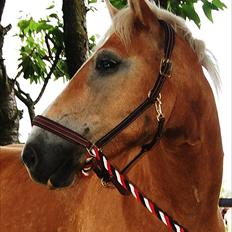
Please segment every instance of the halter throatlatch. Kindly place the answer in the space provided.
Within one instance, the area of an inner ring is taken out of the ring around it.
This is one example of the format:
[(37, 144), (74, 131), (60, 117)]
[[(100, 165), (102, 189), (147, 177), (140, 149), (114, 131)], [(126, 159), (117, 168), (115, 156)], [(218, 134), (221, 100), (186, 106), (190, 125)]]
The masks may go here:
[[(91, 165), (97, 176), (103, 180), (103, 182), (111, 182), (122, 194), (127, 195), (132, 194), (134, 198), (144, 206), (145, 206), (148, 211), (154, 215), (161, 221), (171, 230), (177, 232), (186, 232), (188, 231), (174, 220), (165, 212), (143, 194), (123, 175), (145, 152), (150, 150), (159, 140), (161, 138), (165, 120), (161, 106), (161, 90), (166, 79), (171, 76), (172, 67), (171, 56), (175, 42), (175, 33), (172, 27), (164, 21), (160, 20), (160, 23), (164, 30), (165, 34), (164, 57), (161, 61), (160, 66), (160, 70), (157, 79), (153, 88), (149, 91), (148, 96), (144, 102), (140, 105), (114, 128), (101, 138), (94, 144), (76, 132), (57, 123), (43, 116), (36, 116), (33, 122), (33, 125), (40, 127), (57, 135), (73, 143), (83, 146), (87, 151), (88, 156), (87, 159), (91, 159), (92, 161)], [(133, 160), (128, 163), (120, 172), (113, 166), (109, 162), (107, 158), (102, 151), (103, 147), (107, 144), (123, 130), (127, 127), (152, 105), (155, 105), (158, 124), (156, 133), (149, 143), (142, 145), (139, 154), (136, 155)]]

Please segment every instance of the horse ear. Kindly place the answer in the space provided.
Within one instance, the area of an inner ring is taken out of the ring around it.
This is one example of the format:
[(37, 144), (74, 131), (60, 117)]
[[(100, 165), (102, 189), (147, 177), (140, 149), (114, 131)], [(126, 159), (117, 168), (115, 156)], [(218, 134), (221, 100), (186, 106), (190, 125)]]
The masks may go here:
[(112, 18), (117, 14), (119, 10), (113, 6), (110, 2), (110, 0), (105, 0), (107, 7), (111, 17)]
[(149, 26), (151, 22), (152, 23), (154, 24), (154, 19), (156, 19), (155, 15), (154, 14), (148, 5), (146, 1), (147, 0), (128, 0), (128, 4), (131, 9), (132, 10), (134, 14), (136, 19), (140, 21), (144, 26)]

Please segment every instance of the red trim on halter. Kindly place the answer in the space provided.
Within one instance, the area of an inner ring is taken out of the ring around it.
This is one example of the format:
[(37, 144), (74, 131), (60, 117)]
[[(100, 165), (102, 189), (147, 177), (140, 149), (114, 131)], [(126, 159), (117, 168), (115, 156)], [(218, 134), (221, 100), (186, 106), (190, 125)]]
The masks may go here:
[(126, 191), (127, 189), (126, 185), (124, 179), (124, 178), (120, 173), (120, 178), (123, 186), (125, 189)]
[(165, 214), (164, 213), (165, 220), (167, 224), (168, 228), (172, 229), (172, 226), (170, 222), (169, 217)]
[(155, 210), (152, 202), (148, 199), (148, 201), (150, 208), (151, 209), (153, 214), (155, 214)]
[(98, 146), (97, 148), (94, 144), (93, 146), (89, 151), (88, 149), (88, 154), (89, 152), (90, 156), (96, 158), (99, 162), (101, 159), (101, 158), (99, 154), (99, 151)]
[(141, 203), (141, 199), (140, 198), (138, 189), (135, 187), (134, 188), (134, 193), (135, 191), (137, 201)]
[(107, 168), (110, 175), (111, 177), (113, 175), (112, 172), (110, 163), (107, 161)]

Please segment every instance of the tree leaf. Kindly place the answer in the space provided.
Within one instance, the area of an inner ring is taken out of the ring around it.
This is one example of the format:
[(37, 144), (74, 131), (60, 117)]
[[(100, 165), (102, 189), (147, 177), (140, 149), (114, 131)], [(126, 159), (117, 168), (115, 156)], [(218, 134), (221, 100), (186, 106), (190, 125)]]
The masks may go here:
[(227, 7), (224, 3), (219, 0), (213, 0), (212, 3), (213, 5), (222, 10), (225, 8), (227, 8)]
[(88, 4), (92, 4), (97, 2), (97, 0), (88, 0)]
[(120, 9), (126, 6), (127, 4), (127, 0), (110, 0), (111, 4), (115, 7), (119, 9)]
[(35, 29), (36, 32), (46, 31), (50, 30), (54, 28), (55, 27), (51, 25), (46, 22), (48, 21), (42, 20), (40, 22), (39, 20), (39, 24), (38, 22), (36, 29), (35, 27), (36, 31)]
[(30, 22), (30, 20), (28, 20), (22, 19), (24, 20), (20, 20), (17, 25), (20, 29), (23, 33), (25, 29), (29, 26)]
[(48, 10), (49, 10), (54, 8), (55, 6), (56, 5), (52, 4), (45, 9)]
[(49, 17), (54, 18), (58, 20), (59, 20), (59, 18), (57, 14), (53, 13), (48, 16), (49, 19)]
[(210, 21), (213, 22), (212, 13), (212, 8), (210, 3), (206, 1), (205, 1), (202, 7), (205, 14)]
[[(64, 48), (63, 28), (63, 24), (56, 13), (52, 13), (45, 18), (46, 19), (34, 20), (31, 16), (29, 19), (19, 20), (18, 26), (20, 31), (18, 35), (22, 39), (23, 45), (20, 50), (20, 54), (19, 61), (17, 77), (21, 75), (26, 79), (30, 80), (30, 83), (36, 83), (43, 82), (47, 75), (49, 71), (49, 67), (53, 64), (57, 51)], [(59, 52), (60, 56), (60, 60), (64, 63), (67, 61), (64, 58), (64, 52)], [(61, 69), (57, 69), (56, 74), (56, 78), (61, 77)], [(62, 79), (68, 73), (63, 72)], [(45, 41), (45, 34), (49, 39)], [(63, 63), (62, 67), (66, 67)], [(56, 19), (54, 24), (54, 18)], [(59, 65), (61, 68), (61, 63)]]
[(89, 47), (89, 49), (91, 52), (96, 45), (96, 35), (91, 35), (93, 36), (89, 37), (88, 41)]
[(193, 4), (186, 3), (182, 5), (183, 13), (185, 16), (191, 20), (193, 20), (198, 27), (200, 28), (200, 24), (201, 22), (199, 17), (193, 5)]

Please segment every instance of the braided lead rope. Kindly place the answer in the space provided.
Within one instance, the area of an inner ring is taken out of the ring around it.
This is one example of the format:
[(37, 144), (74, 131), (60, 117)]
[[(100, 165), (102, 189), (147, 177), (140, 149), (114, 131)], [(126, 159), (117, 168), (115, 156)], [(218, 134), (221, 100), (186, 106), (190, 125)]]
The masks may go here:
[(186, 232), (188, 231), (184, 228), (174, 220), (165, 212), (161, 209), (154, 203), (148, 198), (144, 196), (144, 194), (139, 191), (137, 187), (136, 187), (126, 178), (113, 166), (110, 164), (106, 156), (102, 154), (96, 146), (95, 146), (88, 150), (91, 156), (95, 157), (97, 162), (100, 163), (101, 167), (109, 174), (110, 178), (116, 180), (119, 185), (125, 190), (132, 194), (135, 199), (140, 203), (151, 213), (167, 226), (167, 228), (175, 232)]
[(101, 178), (103, 172), (103, 181), (106, 173), (106, 179), (111, 181), (119, 191), (120, 193), (125, 194), (125, 192), (133, 195), (133, 197), (145, 207), (148, 211), (154, 215), (167, 226), (170, 230), (177, 232), (187, 232), (187, 230), (185, 229), (170, 217), (167, 213), (162, 210), (154, 203), (149, 199), (142, 194), (137, 188), (116, 169), (111, 165), (105, 155), (102, 154), (102, 153), (96, 145), (94, 145), (77, 133), (53, 121), (42, 116), (37, 116), (34, 121), (33, 124), (58, 135), (59, 136), (71, 142), (79, 144), (85, 147), (91, 157), (87, 157), (87, 160), (93, 157), (95, 158), (96, 162), (99, 166), (101, 170), (94, 170), (96, 174)]

